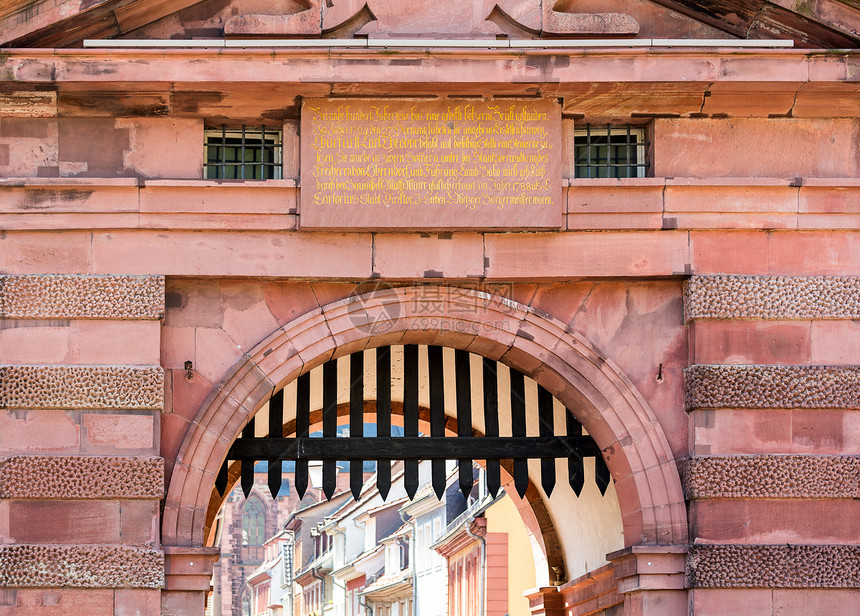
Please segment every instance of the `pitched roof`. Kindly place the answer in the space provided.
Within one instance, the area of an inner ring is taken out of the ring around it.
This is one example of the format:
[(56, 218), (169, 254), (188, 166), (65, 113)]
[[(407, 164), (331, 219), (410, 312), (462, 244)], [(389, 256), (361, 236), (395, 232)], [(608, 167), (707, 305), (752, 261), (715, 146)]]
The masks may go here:
[[(233, 14), (235, 7), (226, 0), (0, 0), (0, 45), (8, 47), (75, 47), (86, 39), (120, 38), (187, 38), (237, 36), (305, 36), (316, 39), (326, 32), (349, 37), (352, 33), (346, 25), (363, 15), (364, 29), (374, 35), (385, 34), (385, 28), (410, 26), (413, 30), (423, 17), (415, 14), (412, 4), (405, 0), (368, 0), (369, 11), (355, 13), (352, 2), (323, 3), (318, 0), (308, 0), (309, 8), (290, 14), (263, 15)], [(602, 36), (620, 35), (672, 37), (665, 30), (687, 20), (686, 32), (678, 31), (677, 38), (703, 38), (703, 27), (729, 38), (752, 39), (793, 39), (797, 47), (820, 48), (860, 48), (860, 0), (820, 0), (802, 3), (791, 0), (654, 0), (638, 3), (608, 1), (600, 10), (617, 12), (579, 14), (556, 11), (540, 0), (499, 0), (497, 9), (482, 22), (466, 25), (478, 33), (493, 30), (518, 38), (552, 35)], [(607, 30), (607, 22), (629, 24), (624, 33)], [(441, 12), (460, 10), (455, 3), (439, 0)], [(656, 25), (664, 30), (662, 34), (648, 34)], [(174, 30), (167, 29), (165, 18), (172, 20)], [(616, 16), (613, 20), (601, 19), (608, 15)], [(698, 23), (700, 27), (697, 35), (694, 25)], [(447, 31), (434, 34), (444, 37)]]

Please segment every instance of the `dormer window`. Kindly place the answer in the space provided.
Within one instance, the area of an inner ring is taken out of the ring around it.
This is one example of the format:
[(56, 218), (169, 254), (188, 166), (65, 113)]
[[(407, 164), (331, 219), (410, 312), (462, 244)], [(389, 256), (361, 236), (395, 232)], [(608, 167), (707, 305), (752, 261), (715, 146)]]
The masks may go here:
[(264, 125), (257, 127), (248, 127), (244, 124), (239, 128), (228, 128), (225, 124), (219, 128), (207, 129), (204, 134), (205, 142), (205, 151), (204, 174), (206, 179), (242, 179), (251, 180), (282, 179), (282, 132), (268, 128)]

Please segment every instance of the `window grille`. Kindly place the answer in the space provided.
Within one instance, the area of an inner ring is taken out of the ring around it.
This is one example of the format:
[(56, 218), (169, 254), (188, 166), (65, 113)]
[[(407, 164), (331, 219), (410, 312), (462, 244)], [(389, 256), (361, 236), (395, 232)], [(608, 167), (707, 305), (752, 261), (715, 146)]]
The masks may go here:
[(258, 128), (248, 128), (243, 124), (240, 129), (229, 129), (224, 125), (216, 129), (206, 129), (205, 134), (205, 143), (206, 157), (204, 165), (206, 179), (249, 179), (253, 180), (282, 179), (282, 141), (280, 132), (268, 129), (264, 124)]
[(601, 126), (586, 124), (584, 129), (574, 130), (575, 178), (628, 178), (645, 177), (649, 164), (647, 159), (648, 145), (643, 128), (635, 128), (630, 125), (618, 126), (607, 125)]

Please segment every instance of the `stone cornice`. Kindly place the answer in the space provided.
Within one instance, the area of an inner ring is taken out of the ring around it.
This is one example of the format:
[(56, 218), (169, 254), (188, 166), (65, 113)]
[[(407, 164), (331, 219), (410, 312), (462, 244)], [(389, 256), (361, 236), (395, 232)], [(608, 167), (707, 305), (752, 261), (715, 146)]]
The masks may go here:
[[(441, 82), (456, 88), (459, 82), (475, 85), (507, 84), (507, 91), (516, 90), (516, 84), (548, 83), (553, 94), (564, 94), (564, 84), (592, 82), (679, 82), (707, 84), (724, 81), (788, 82), (811, 85), (817, 82), (848, 82), (852, 66), (860, 60), (860, 51), (784, 49), (658, 48), (473, 49), (428, 47), (388, 49), (287, 48), (101, 49), (13, 49), (5, 54), (0, 66), (12, 81), (46, 83), (80, 82), (89, 83), (128, 81), (138, 83), (249, 82), (299, 86), (322, 95), (321, 86), (327, 83), (379, 84), (378, 94), (391, 93), (391, 83), (429, 84), (438, 89)], [(399, 59), (417, 59), (419, 63), (392, 64), (392, 53)], [(208, 63), (204, 73), (193, 68), (202, 59)], [(535, 70), (535, 61), (545, 64), (547, 70)], [(369, 60), (366, 66), (356, 64), (354, 60)]]

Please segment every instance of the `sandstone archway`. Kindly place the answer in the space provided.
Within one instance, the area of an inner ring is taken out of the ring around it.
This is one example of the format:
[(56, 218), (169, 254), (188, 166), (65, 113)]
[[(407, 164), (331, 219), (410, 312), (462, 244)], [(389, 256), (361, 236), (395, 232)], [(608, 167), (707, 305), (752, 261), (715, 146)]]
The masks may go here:
[[(180, 449), (168, 489), (162, 521), (162, 543), (167, 546), (203, 546), (204, 525), (215, 476), (234, 438), (274, 391), (322, 362), (365, 348), (394, 344), (434, 344), (467, 350), (503, 362), (535, 379), (572, 411), (601, 448), (614, 480), (622, 516), (625, 545), (666, 545), (686, 543), (687, 530), (683, 493), (671, 450), (659, 424), (643, 398), (610, 359), (601, 356), (587, 340), (548, 315), (515, 302), (470, 289), (425, 286), (381, 289), (337, 301), (302, 315), (276, 331), (236, 362), (202, 407)], [(433, 302), (426, 302), (431, 289)]]

